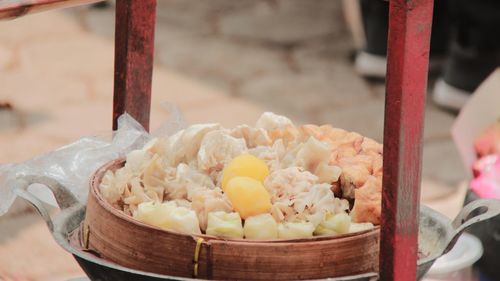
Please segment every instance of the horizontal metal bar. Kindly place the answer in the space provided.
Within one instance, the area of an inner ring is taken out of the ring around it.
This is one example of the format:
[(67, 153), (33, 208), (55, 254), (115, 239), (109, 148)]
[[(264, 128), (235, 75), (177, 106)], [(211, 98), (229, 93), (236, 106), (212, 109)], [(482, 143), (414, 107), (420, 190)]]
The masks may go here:
[(61, 8), (65, 8), (70, 7), (92, 3), (101, 2), (104, 0), (0, 0), (0, 19), (12, 19), (28, 14)]

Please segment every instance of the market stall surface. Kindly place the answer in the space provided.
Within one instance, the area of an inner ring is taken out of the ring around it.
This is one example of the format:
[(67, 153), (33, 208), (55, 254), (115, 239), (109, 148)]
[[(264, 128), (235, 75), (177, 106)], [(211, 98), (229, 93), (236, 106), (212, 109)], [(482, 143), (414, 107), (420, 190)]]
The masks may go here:
[[(178, 106), (188, 123), (203, 122), (220, 122), (227, 126), (254, 122), (263, 110), (270, 110), (287, 115), (299, 122), (329, 123), (381, 140), (383, 119), (383, 85), (368, 83), (357, 76), (346, 58), (350, 49), (349, 40), (338, 40), (347, 37), (340, 22), (333, 23), (330, 29), (320, 29), (314, 21), (303, 21), (304, 29), (287, 32), (277, 29), (260, 33), (242, 29), (258, 13), (263, 21), (270, 21), (275, 12), (283, 22), (289, 17), (307, 17), (290, 6), (267, 7), (264, 1), (247, 1), (241, 6), (231, 6), (228, 1), (218, 1), (220, 5), (230, 5), (222, 12), (201, 5), (186, 10), (200, 14), (190, 26), (180, 14), (193, 1), (169, 1), (170, 5), (160, 1), (156, 53), (157, 63), (154, 76), (153, 91), (152, 128), (158, 127), (170, 114), (160, 105), (165, 101)], [(0, 23), (0, 148), (0, 163), (23, 161), (36, 155), (59, 147), (85, 135), (106, 134), (111, 126), (113, 61), (113, 10), (89, 10), (85, 8), (67, 12), (51, 12)], [(65, 280), (84, 275), (71, 256), (59, 248), (38, 216), (26, 211), (27, 205), (18, 204), (6, 217), (0, 218), (0, 278), (13, 275), (21, 280)], [(424, 156), (424, 185), (423, 198), (430, 203), (446, 202), (455, 208), (461, 197), (454, 189), (463, 178), (463, 170), (450, 138), (449, 129), (454, 117), (428, 104)], [(319, 31), (313, 39), (304, 35), (312, 28)], [(328, 6), (331, 13), (340, 13), (337, 6)]]

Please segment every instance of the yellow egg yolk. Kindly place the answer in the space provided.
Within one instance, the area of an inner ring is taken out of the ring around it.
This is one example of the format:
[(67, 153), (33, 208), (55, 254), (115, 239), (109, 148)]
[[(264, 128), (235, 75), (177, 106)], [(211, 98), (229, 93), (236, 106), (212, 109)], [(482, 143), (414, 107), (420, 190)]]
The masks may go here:
[(260, 181), (249, 177), (233, 177), (228, 183), (226, 187), (225, 193), (231, 202), (235, 211), (237, 211), (243, 219), (253, 216), (269, 212), (271, 208), (271, 202), (269, 194)]
[(269, 174), (269, 169), (264, 161), (252, 155), (248, 154), (244, 154), (236, 157), (227, 165), (223, 171), (222, 182), (221, 186), (224, 191), (225, 189), (231, 179), (239, 176), (252, 178), (262, 183)]

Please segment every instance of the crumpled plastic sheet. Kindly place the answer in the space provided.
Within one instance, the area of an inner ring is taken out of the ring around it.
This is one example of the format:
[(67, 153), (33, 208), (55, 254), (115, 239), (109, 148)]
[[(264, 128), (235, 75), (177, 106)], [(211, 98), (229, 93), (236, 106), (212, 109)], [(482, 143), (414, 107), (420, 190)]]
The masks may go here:
[(75, 142), (22, 163), (0, 165), (0, 215), (5, 214), (13, 203), (16, 197), (14, 190), (20, 187), (19, 178), (27, 175), (48, 177), (56, 180), (64, 186), (82, 203), (86, 204), (88, 193), (90, 176), (100, 167), (110, 161), (124, 156), (132, 150), (142, 148), (153, 136), (158, 137), (173, 134), (184, 126), (183, 118), (177, 108), (169, 104), (165, 106), (170, 112), (170, 118), (156, 131), (151, 135), (134, 119), (126, 113), (118, 118), (118, 129), (107, 136), (95, 136), (83, 137)]

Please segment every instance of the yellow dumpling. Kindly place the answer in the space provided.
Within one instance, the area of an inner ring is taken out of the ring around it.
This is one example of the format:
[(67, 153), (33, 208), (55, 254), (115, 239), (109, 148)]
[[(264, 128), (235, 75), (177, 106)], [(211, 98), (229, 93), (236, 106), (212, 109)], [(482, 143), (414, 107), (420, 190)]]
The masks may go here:
[(269, 212), (271, 208), (271, 202), (269, 194), (260, 181), (254, 179), (249, 177), (233, 177), (228, 183), (226, 187), (225, 193), (231, 202), (234, 210), (238, 212), (243, 219), (265, 213)]
[(236, 157), (232, 159), (230, 163), (225, 167), (223, 171), (222, 182), (221, 186), (223, 190), (224, 190), (231, 179), (237, 176), (249, 177), (259, 181), (260, 181), (262, 184), (269, 173), (269, 169), (264, 161), (252, 155), (248, 154), (244, 154)]
[(327, 215), (325, 219), (317, 226), (314, 232), (315, 235), (332, 235), (343, 234), (348, 233), (351, 226), (351, 217), (346, 213), (341, 213), (333, 215)]
[(239, 214), (234, 212), (228, 213), (221, 211), (208, 213), (208, 220), (207, 225), (206, 234), (211, 235), (222, 237), (231, 238), (243, 238), (243, 230), (241, 218)]
[(266, 214), (259, 215), (250, 217), (245, 220), (244, 226), (244, 230), (245, 238), (248, 239), (258, 240), (277, 239), (278, 237), (278, 226), (275, 220), (271, 214)]

